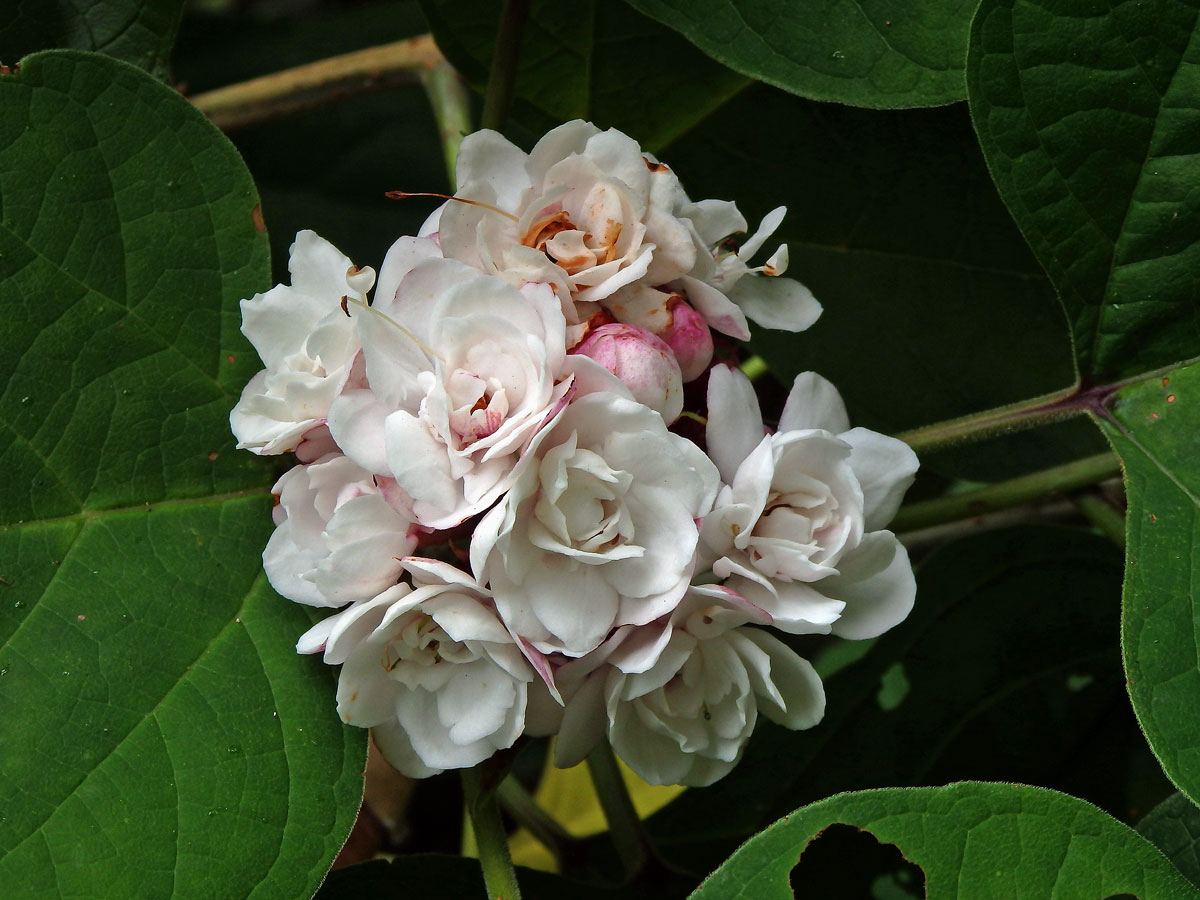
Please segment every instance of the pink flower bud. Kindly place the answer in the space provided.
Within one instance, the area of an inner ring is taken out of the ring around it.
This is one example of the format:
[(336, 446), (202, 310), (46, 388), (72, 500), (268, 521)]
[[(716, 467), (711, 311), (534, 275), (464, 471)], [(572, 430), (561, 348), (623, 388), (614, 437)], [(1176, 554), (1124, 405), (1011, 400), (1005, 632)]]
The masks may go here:
[(682, 410), (683, 401), (682, 378), (680, 367), (670, 346), (651, 333), (635, 326), (621, 323), (611, 323), (594, 328), (573, 352), (588, 356), (609, 370), (627, 386), (637, 401), (657, 411), (668, 424), (675, 420)]
[(670, 323), (659, 335), (672, 350), (681, 370), (683, 383), (688, 383), (699, 377), (708, 367), (712, 359), (714, 347), (708, 324), (702, 315), (678, 295), (674, 295), (667, 302), (667, 309), (670, 315)]

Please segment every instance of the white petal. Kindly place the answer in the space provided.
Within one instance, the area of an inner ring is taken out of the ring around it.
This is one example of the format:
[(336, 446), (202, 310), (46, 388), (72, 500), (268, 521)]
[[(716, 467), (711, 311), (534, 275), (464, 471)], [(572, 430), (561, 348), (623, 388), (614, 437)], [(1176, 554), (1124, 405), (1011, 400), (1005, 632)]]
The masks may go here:
[(845, 601), (846, 605), (841, 618), (832, 626), (833, 633), (849, 639), (862, 639), (876, 637), (905, 619), (913, 606), (916, 590), (915, 578), (905, 549), (890, 531), (867, 533), (855, 551), (843, 557), (839, 565), (842, 574), (820, 582), (821, 591), (831, 597)]
[(822, 308), (809, 289), (793, 279), (750, 274), (739, 279), (729, 293), (730, 299), (739, 306), (748, 318), (763, 327), (792, 332), (804, 331), (815, 323), (821, 314)]
[[(730, 637), (736, 638), (739, 655), (745, 662), (757, 700), (759, 711), (776, 723), (795, 730), (813, 727), (822, 719), (825, 707), (825, 696), (821, 680), (812, 666), (783, 643), (764, 631), (750, 628), (742, 628)], [(748, 643), (761, 652), (762, 658), (748, 652)], [(761, 664), (765, 657), (766, 665)]]
[(732, 483), (740, 465), (764, 439), (764, 426), (758, 400), (752, 384), (744, 374), (727, 366), (717, 365), (710, 370), (708, 389), (708, 422), (706, 426), (706, 437), (709, 455), (717, 467), (724, 483)]
[(849, 462), (863, 490), (865, 525), (866, 531), (877, 531), (885, 528), (897, 511), (905, 493), (914, 481), (919, 462), (915, 452), (902, 441), (859, 427), (838, 435), (853, 447)]
[(755, 233), (746, 240), (740, 247), (737, 256), (743, 260), (748, 261), (754, 254), (778, 228), (786, 214), (787, 210), (785, 206), (780, 206), (770, 212), (764, 217)]
[(849, 420), (843, 400), (833, 384), (818, 374), (810, 371), (799, 374), (794, 381), (779, 422), (779, 432), (813, 429), (822, 429), (839, 436), (850, 428)]

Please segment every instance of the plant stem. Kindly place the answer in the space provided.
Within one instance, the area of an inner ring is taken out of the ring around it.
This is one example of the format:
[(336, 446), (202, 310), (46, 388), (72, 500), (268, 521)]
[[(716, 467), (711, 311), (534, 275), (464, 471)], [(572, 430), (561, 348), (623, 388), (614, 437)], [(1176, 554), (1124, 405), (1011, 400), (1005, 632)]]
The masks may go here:
[(753, 355), (742, 362), (740, 368), (744, 375), (752, 382), (757, 380), (761, 377), (769, 372), (769, 365), (760, 355)]
[(444, 60), (429, 34), (333, 57), (196, 95), (190, 100), (221, 129), (227, 131), (315, 106), (331, 100), (371, 90), (415, 83), (421, 74)]
[(467, 808), (474, 832), (487, 892), (490, 900), (518, 900), (521, 896), (509, 850), (507, 836), (501, 820), (495, 787), (485, 783), (484, 766), (480, 765), (462, 770), (462, 780)]
[(955, 443), (992, 437), (1075, 416), (1093, 409), (1092, 396), (1088, 393), (1071, 388), (1065, 390), (923, 427), (897, 434), (897, 438), (908, 444), (920, 455)]
[(507, 119), (513, 95), (522, 34), (529, 10), (531, 0), (505, 0), (499, 22), (481, 119), (483, 128), (502, 131)]
[(455, 191), (457, 185), (455, 168), (458, 150), (464, 136), (472, 131), (469, 95), (466, 86), (458, 72), (446, 61), (442, 60), (421, 73), (421, 82), (425, 89), (434, 112), (443, 149), (451, 192)]
[(587, 763), (593, 783), (618, 854), (624, 865), (627, 877), (631, 878), (643, 869), (650, 857), (648, 841), (610, 745), (603, 740), (587, 757)]
[(894, 532), (911, 531), (1021, 505), (1042, 498), (1048, 494), (1073, 490), (1119, 475), (1121, 470), (1117, 457), (1112, 453), (1103, 453), (968, 492), (915, 503), (901, 508), (890, 525)]
[(1125, 516), (1121, 513), (1097, 491), (1084, 493), (1072, 498), (1081, 513), (1103, 534), (1124, 550), (1126, 540), (1126, 525)]
[(566, 847), (573, 839), (553, 817), (540, 807), (520, 783), (510, 775), (501, 782), (496, 792), (497, 799), (505, 811), (528, 831), (551, 852), (561, 867), (565, 854)]

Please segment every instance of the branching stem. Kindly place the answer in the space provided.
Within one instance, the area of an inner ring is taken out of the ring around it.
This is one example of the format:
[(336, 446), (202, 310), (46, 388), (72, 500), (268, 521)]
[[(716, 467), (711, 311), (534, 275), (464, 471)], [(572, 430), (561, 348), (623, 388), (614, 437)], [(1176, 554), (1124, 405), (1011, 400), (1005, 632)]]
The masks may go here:
[(190, 101), (225, 132), (359, 93), (414, 83), (444, 60), (429, 34), (329, 58), (196, 95)]
[(1050, 494), (1076, 490), (1119, 475), (1121, 470), (1118, 458), (1112, 453), (1103, 453), (975, 490), (915, 503), (901, 508), (889, 527), (895, 532), (912, 531), (1021, 505), (1040, 499)]

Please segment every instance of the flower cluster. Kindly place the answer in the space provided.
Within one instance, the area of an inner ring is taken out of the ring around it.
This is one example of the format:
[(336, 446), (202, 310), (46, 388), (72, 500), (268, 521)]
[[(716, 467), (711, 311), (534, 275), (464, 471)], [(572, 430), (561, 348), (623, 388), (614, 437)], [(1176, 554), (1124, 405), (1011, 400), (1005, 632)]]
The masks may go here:
[[(336, 703), (344, 721), (372, 729), (390, 762), (413, 777), (476, 764), (525, 735), (557, 735), (556, 762), (572, 765), (604, 739), (649, 782), (705, 785), (735, 765), (759, 714), (796, 730), (821, 719), (825, 693), (811, 665), (771, 632), (875, 637), (907, 616), (916, 591), (907, 555), (886, 527), (917, 467), (905, 444), (850, 424), (834, 386), (811, 372), (796, 378), (776, 430), (765, 427), (754, 388), (738, 369), (714, 361), (714, 331), (725, 344), (749, 338), (749, 323), (797, 332), (811, 326), (821, 309), (806, 288), (785, 277), (785, 245), (759, 266), (751, 263), (784, 215), (777, 209), (744, 241), (748, 225), (732, 202), (689, 200), (673, 171), (624, 135), (577, 120), (551, 131), (527, 155), (494, 132), (471, 134), (461, 146), (458, 189), (416, 235), (398, 238), (378, 269), (360, 268), (312, 231), (299, 233), (290, 253), (291, 282), (242, 302), (244, 330), (267, 366), (247, 386), (230, 419), (240, 446), (260, 454), (295, 453), (299, 463), (277, 483), (276, 529), (264, 553), (265, 571), (278, 593), (300, 603), (340, 609), (302, 636), (297, 649), (342, 666)], [(683, 428), (684, 384), (707, 379), (707, 423), (701, 440), (692, 410)]]

